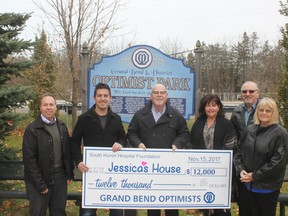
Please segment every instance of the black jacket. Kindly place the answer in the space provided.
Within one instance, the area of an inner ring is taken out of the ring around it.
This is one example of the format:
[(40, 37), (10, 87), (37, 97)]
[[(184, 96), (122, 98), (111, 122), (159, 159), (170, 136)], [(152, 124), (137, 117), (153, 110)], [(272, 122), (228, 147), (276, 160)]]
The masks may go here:
[(236, 169), (236, 173), (239, 177), (240, 172), (244, 170), (248, 172), (253, 172), (252, 176), (253, 180), (252, 184), (251, 184), (253, 188), (262, 189), (267, 189), (276, 190), (280, 189), (282, 185), (282, 181), (284, 176), (286, 167), (288, 151), (288, 135), (286, 130), (278, 124), (274, 124), (270, 126), (265, 127), (261, 127), (258, 125), (253, 124), (248, 126), (243, 132), (237, 146), (237, 150), (234, 157), (234, 164)]
[[(246, 126), (245, 123), (245, 112), (244, 108), (245, 104), (243, 103), (240, 104), (240, 105), (236, 107), (232, 113), (231, 117), (231, 121), (236, 131), (238, 139), (239, 139)], [(247, 125), (250, 125), (254, 123), (254, 116), (255, 110), (258, 104), (259, 100), (258, 99), (255, 108), (251, 113), (248, 119), (248, 121)]]
[(100, 121), (94, 110), (95, 110), (95, 103), (94, 106), (84, 113), (80, 115), (74, 129), (72, 136), (72, 146), (71, 148), (72, 152), (72, 156), (76, 166), (83, 160), (81, 153), (81, 145), (83, 140), (84, 146), (105, 147), (112, 147), (115, 142), (120, 143), (123, 147), (126, 146), (127, 142), (125, 131), (122, 124), (121, 117), (117, 114), (113, 112), (109, 106), (108, 111), (106, 125), (104, 131)]
[[(217, 117), (215, 127), (213, 141), (213, 149), (216, 149), (220, 150), (225, 149), (234, 149), (237, 143), (237, 139), (235, 130), (230, 120), (229, 120), (224, 117)], [(206, 149), (206, 148), (203, 135), (203, 130), (206, 123), (207, 118), (203, 117), (196, 120), (192, 127), (190, 135), (190, 140), (191, 148), (194, 149)]]
[(139, 144), (142, 143), (148, 148), (164, 148), (171, 149), (173, 144), (177, 146), (177, 148), (181, 149), (189, 143), (189, 132), (186, 121), (182, 115), (177, 110), (172, 107), (167, 103), (165, 112), (155, 124), (155, 121), (151, 109), (152, 107), (151, 100), (145, 107), (137, 111), (134, 115), (129, 125), (128, 130), (128, 139), (130, 143), (133, 147), (138, 147)]
[[(40, 193), (50, 186), (54, 184), (54, 178), (53, 174), (54, 162), (53, 139), (49, 132), (45, 129), (44, 124), (40, 116), (26, 128), (23, 139), (22, 147), (24, 168), (24, 176), (26, 181), (34, 185)], [(58, 127), (60, 135), (62, 150), (63, 163), (67, 178), (68, 179), (73, 179), (73, 164), (71, 158), (70, 143), (70, 139), (67, 127), (61, 120), (57, 119), (56, 123)]]

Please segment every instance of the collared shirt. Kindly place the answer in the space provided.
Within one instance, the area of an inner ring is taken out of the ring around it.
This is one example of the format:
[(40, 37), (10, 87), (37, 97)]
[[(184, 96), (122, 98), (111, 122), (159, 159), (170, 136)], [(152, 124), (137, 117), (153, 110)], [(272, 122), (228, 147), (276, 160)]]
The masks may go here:
[(250, 115), (255, 109), (256, 108), (256, 104), (257, 103), (253, 104), (250, 110), (248, 111), (244, 103), (243, 107), (245, 116), (245, 125), (247, 126)]
[(155, 107), (154, 106), (153, 104), (151, 110), (155, 121), (156, 123), (165, 112), (166, 110), (166, 104), (164, 107), (162, 111), (161, 112), (157, 111)]
[(44, 122), (47, 124), (52, 124), (56, 122), (56, 118), (54, 115), (54, 121), (52, 122), (46, 118), (45, 119), (44, 115), (41, 114), (41, 118), (43, 121)]

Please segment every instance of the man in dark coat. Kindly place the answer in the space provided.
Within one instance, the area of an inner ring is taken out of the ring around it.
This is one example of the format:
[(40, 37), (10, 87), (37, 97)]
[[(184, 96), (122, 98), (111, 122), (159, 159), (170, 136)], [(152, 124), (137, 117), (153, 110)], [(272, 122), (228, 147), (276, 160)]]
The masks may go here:
[[(260, 92), (258, 87), (256, 83), (251, 81), (247, 81), (242, 85), (241, 90), (241, 95), (243, 102), (237, 107), (236, 107), (232, 113), (231, 117), (231, 121), (236, 131), (238, 140), (240, 139), (242, 133), (247, 126), (253, 124), (254, 122), (254, 114), (259, 101), (259, 96)], [(232, 196), (234, 197), (234, 201), (237, 201), (239, 206), (239, 214), (241, 214), (242, 210), (242, 205), (240, 204), (247, 202), (247, 200), (245, 199), (239, 200), (239, 197), (245, 197), (245, 194), (241, 196), (240, 194), (245, 192), (242, 187), (242, 185), (238, 177), (236, 177), (235, 170), (233, 166), (233, 192)], [(237, 183), (237, 191), (235, 188), (235, 180)]]
[(237, 134), (238, 140), (240, 139), (241, 134), (246, 127), (246, 126), (254, 123), (254, 118), (253, 120), (255, 110), (257, 106), (259, 98), (259, 92), (260, 94), (258, 87), (256, 83), (251, 81), (246, 81), (242, 86), (241, 91), (241, 95), (243, 102), (237, 107), (236, 107), (232, 113), (231, 119), (232, 123), (233, 124)]
[(47, 209), (49, 208), (49, 214), (51, 215), (66, 216), (65, 207), (66, 209), (67, 193), (67, 183), (71, 183), (73, 178), (73, 164), (71, 159), (70, 144), (70, 139), (67, 127), (62, 121), (55, 117), (55, 114), (57, 110), (56, 102), (53, 96), (46, 94), (41, 97), (41, 102), (40, 107), (41, 115), (26, 128), (23, 139), (22, 152), (23, 150), (24, 175), (27, 195), (29, 200), (29, 208), (31, 216), (46, 216)]
[[(83, 163), (83, 159), (81, 153), (81, 146), (83, 141), (84, 146), (107, 147), (112, 147), (112, 151), (117, 151), (121, 149), (125, 146), (127, 142), (125, 133), (120, 116), (112, 111), (109, 105), (112, 99), (110, 87), (104, 83), (98, 83), (95, 88), (94, 92), (94, 96), (95, 104), (86, 112), (80, 115), (74, 129), (72, 136), (72, 148), (71, 146), (73, 160), (77, 168), (82, 172), (86, 172), (90, 169)], [(82, 209), (82, 216), (96, 216), (96, 209)], [(122, 216), (124, 211), (116, 209), (110, 209), (110, 216)]]
[[(168, 94), (166, 89), (164, 85), (160, 84), (156, 84), (152, 89), (150, 96), (150, 102), (143, 108), (137, 111), (134, 115), (129, 125), (128, 130), (128, 140), (132, 146), (144, 149), (149, 148), (161, 148), (172, 149), (174, 150), (178, 148), (180, 149), (187, 145), (189, 141), (189, 132), (186, 121), (180, 113), (179, 111), (170, 106), (167, 102)], [(165, 210), (165, 216), (179, 216), (178, 210)], [(148, 210), (148, 216), (160, 216), (160, 210)]]

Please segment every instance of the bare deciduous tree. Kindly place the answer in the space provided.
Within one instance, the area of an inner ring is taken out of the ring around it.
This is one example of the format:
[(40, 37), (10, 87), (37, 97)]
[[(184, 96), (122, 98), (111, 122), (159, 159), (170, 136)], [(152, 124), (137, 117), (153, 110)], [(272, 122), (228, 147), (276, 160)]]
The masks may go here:
[(175, 40), (171, 40), (168, 38), (164, 39), (166, 40), (160, 40), (160, 50), (161, 50), (168, 55), (169, 55), (175, 58), (180, 54), (181, 51), (181, 54), (183, 50), (182, 45), (180, 41), (176, 39)]
[(81, 45), (85, 41), (91, 49), (90, 60), (95, 55), (105, 40), (107, 40), (111, 34), (117, 30), (117, 25), (114, 21), (117, 12), (123, 5), (120, 0), (41, 0), (34, 0), (34, 2), (37, 6), (46, 16), (53, 29), (59, 36), (59, 41), (63, 44), (63, 48), (65, 51), (66, 59), (72, 85), (72, 89), (67, 90), (70, 92), (64, 92), (58, 91), (62, 98), (72, 103), (72, 129), (75, 126), (77, 117), (77, 105), (80, 101), (80, 90), (81, 84), (80, 79), (81, 70), (80, 59)]

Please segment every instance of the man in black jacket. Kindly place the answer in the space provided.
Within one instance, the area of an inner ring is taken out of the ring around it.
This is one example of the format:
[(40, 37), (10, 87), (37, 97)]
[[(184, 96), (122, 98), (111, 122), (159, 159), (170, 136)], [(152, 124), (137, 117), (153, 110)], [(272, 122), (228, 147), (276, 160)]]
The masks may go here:
[(66, 215), (65, 209), (67, 198), (67, 183), (71, 183), (73, 178), (73, 164), (71, 159), (70, 146), (70, 140), (67, 127), (64, 123), (55, 117), (55, 114), (57, 110), (56, 102), (53, 96), (46, 94), (41, 97), (41, 102), (40, 107), (41, 115), (26, 128), (23, 139), (23, 144), (22, 149), (23, 153), (24, 173), (26, 187), (26, 191), (28, 196), (30, 213), (31, 216), (46, 216), (47, 209), (49, 208), (49, 215), (56, 216)]
[[(143, 108), (137, 111), (134, 115), (129, 125), (128, 130), (128, 138), (132, 146), (144, 149), (149, 148), (163, 148), (176, 150), (177, 148), (180, 149), (187, 145), (189, 141), (189, 132), (186, 121), (179, 111), (172, 107), (167, 102), (168, 94), (165, 86), (161, 84), (156, 84), (152, 89), (150, 96), (150, 102)], [(179, 214), (178, 210), (165, 210), (165, 216), (178, 216)], [(148, 216), (161, 216), (160, 210), (148, 210)]]
[(256, 83), (251, 81), (246, 81), (242, 86), (241, 91), (241, 95), (243, 102), (239, 106), (235, 108), (232, 114), (231, 119), (237, 134), (238, 140), (246, 126), (254, 123), (254, 118), (253, 120), (255, 110), (258, 103), (259, 98), (259, 94), (260, 92), (258, 87)]
[[(98, 83), (95, 88), (94, 92), (94, 96), (95, 104), (86, 112), (80, 115), (74, 129), (72, 136), (72, 155), (74, 162), (78, 169), (82, 172), (86, 172), (90, 169), (83, 163), (83, 159), (81, 154), (81, 150), (82, 140), (84, 146), (107, 147), (112, 147), (112, 151), (116, 151), (121, 150), (122, 147), (126, 146), (127, 141), (125, 132), (122, 124), (121, 117), (117, 114), (113, 112), (109, 106), (109, 104), (112, 100), (110, 87), (104, 83)], [(82, 216), (95, 216), (97, 209), (82, 209)], [(116, 209), (110, 209), (110, 216), (122, 216), (124, 211)]]
[[(242, 133), (246, 127), (246, 126), (250, 125), (254, 123), (254, 114), (259, 101), (259, 94), (260, 92), (258, 87), (256, 83), (251, 81), (247, 81), (242, 85), (241, 90), (241, 95), (243, 102), (239, 106), (235, 108), (233, 112), (232, 111), (231, 121), (236, 131), (238, 140), (239, 140)], [(239, 214), (243, 213), (242, 207), (243, 203), (247, 202), (247, 200), (242, 198), (246, 196), (244, 195), (239, 195), (245, 193), (244, 189), (241, 187), (243, 187), (239, 179), (239, 177), (236, 177), (235, 170), (233, 166), (233, 184), (232, 196), (234, 200), (238, 202), (239, 208)], [(243, 199), (239, 199), (239, 197), (241, 198)]]

